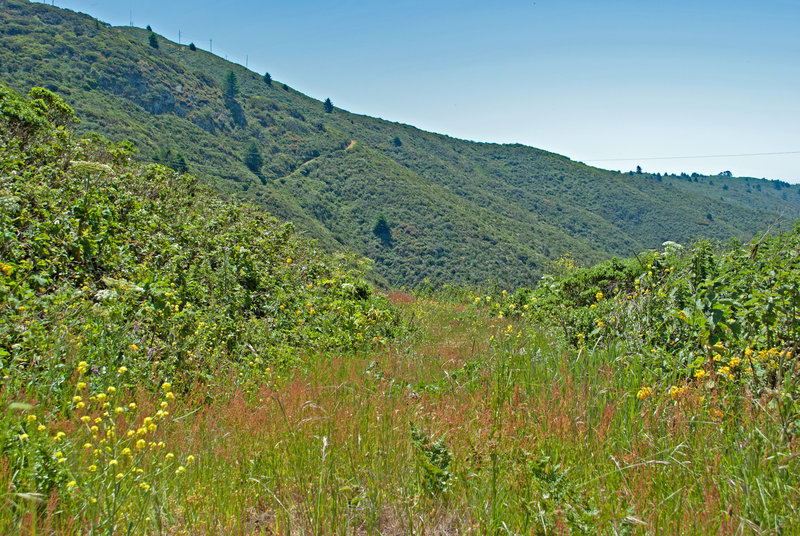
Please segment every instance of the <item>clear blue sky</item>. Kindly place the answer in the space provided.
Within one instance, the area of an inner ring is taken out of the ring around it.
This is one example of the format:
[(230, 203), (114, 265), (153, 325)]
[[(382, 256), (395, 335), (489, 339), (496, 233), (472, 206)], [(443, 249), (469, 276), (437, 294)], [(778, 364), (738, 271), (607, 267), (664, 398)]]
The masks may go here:
[[(321, 2), (317, 0), (213, 2), (206, 0), (55, 0), (55, 5), (85, 12), (115, 25), (127, 25), (146, 26), (172, 40), (191, 41), (206, 51), (212, 38), (214, 53), (250, 67), (321, 100), (329, 96), (337, 107), (471, 140), (521, 143), (552, 151), (601, 167), (626, 170), (641, 165), (644, 171), (717, 173), (728, 169), (735, 174), (800, 182), (800, 0), (618, 0), (541, 0), (529, 1), (417, 0)], [(667, 159), (648, 158), (794, 152), (795, 154)]]

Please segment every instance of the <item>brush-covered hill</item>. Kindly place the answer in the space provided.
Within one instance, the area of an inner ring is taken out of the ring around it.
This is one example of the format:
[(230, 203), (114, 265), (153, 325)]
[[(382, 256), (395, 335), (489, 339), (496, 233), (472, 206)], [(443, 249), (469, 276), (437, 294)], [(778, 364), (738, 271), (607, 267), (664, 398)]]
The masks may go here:
[(569, 254), (584, 264), (656, 246), (667, 240), (683, 242), (699, 237), (746, 238), (780, 220), (782, 229), (800, 215), (800, 188), (784, 183), (752, 179), (624, 174), (593, 168), (552, 153), (520, 145), (502, 145), (469, 142), (337, 109), (326, 110), (323, 104), (275, 81), (204, 51), (176, 44), (140, 28), (114, 28), (85, 15), (22, 0), (7, 0), (0, 5), (0, 80), (22, 93), (41, 85), (64, 96), (81, 120), (78, 132), (98, 132), (116, 141), (131, 139), (140, 151), (139, 158), (186, 169), (223, 192), (256, 202), (281, 219), (289, 220), (326, 249), (346, 248), (374, 260), (374, 276), (389, 285), (417, 285), (427, 277), (432, 283), (497, 281), (508, 286), (531, 284), (550, 260)]
[(294, 364), (301, 356), (332, 348), (342, 351), (378, 344), (399, 326), (386, 298), (375, 295), (346, 258), (333, 259), (296, 234), (291, 223), (281, 223), (259, 208), (223, 199), (191, 175), (181, 175), (161, 165), (132, 162), (130, 144), (116, 145), (95, 137), (78, 139), (70, 129), (73, 111), (52, 93), (37, 87), (25, 99), (0, 84), (0, 235), (3, 241), (0, 274), (0, 364), (8, 389), (44, 390), (50, 397), (65, 380), (64, 371), (80, 361), (93, 364), (104, 377), (122, 365), (138, 378), (163, 377), (192, 383), (229, 366), (251, 365), (256, 368)]

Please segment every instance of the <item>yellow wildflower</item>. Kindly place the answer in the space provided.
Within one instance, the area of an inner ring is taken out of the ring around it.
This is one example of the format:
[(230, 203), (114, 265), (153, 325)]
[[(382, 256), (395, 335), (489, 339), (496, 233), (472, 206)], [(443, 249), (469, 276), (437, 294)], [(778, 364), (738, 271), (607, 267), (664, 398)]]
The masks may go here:
[(680, 388), (674, 385), (670, 387), (669, 393), (670, 397), (672, 400), (676, 400), (682, 395), (685, 390), (685, 388)]
[(704, 379), (707, 375), (706, 371), (703, 369), (697, 369), (694, 374), (694, 378), (700, 380)]

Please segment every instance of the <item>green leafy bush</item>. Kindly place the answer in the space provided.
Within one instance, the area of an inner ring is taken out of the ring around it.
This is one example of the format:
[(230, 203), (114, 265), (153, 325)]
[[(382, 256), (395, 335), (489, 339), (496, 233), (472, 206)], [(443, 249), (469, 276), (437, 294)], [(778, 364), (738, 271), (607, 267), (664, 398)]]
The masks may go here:
[(322, 255), (294, 234), (293, 225), (281, 223), (255, 207), (223, 201), (194, 178), (157, 165), (131, 165), (131, 146), (111, 144), (97, 137), (76, 141), (51, 118), (65, 115), (56, 96), (37, 90), (29, 102), (4, 89), (0, 111), (5, 142), (0, 157), (0, 229), (4, 237), (4, 254), (0, 272), (0, 359), (8, 388), (31, 388), (47, 399), (66, 398), (77, 362), (88, 362), (95, 372), (90, 380), (101, 386), (109, 373), (124, 365), (136, 374), (171, 380), (183, 385), (210, 378), (221, 367), (244, 367), (245, 377), (274, 366), (291, 366), (307, 353), (332, 348), (353, 349), (382, 343), (401, 327), (387, 300), (372, 293), (356, 273)]

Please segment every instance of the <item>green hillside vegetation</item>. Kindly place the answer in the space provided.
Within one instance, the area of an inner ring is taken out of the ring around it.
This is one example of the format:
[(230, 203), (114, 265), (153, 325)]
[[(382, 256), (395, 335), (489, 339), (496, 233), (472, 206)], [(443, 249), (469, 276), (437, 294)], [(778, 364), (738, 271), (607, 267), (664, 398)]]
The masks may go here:
[[(136, 158), (187, 170), (218, 190), (267, 208), (276, 217), (293, 223), (326, 250), (349, 250), (374, 260), (372, 277), (388, 286), (493, 281), (509, 286), (534, 284), (550, 261), (569, 253), (583, 265), (659, 245), (666, 240), (685, 242), (701, 237), (744, 240), (778, 221), (776, 229), (785, 231), (800, 213), (800, 187), (760, 180), (719, 177), (697, 179), (647, 174), (623, 174), (596, 169), (548, 152), (524, 146), (473, 143), (351, 113), (304, 96), (283, 83), (252, 72), (199, 49), (173, 43), (155, 34), (157, 49), (150, 44), (152, 32), (130, 27), (112, 28), (87, 16), (24, 0), (8, 0), (0, 6), (0, 79), (22, 93), (39, 84), (59, 93), (77, 111), (79, 133), (99, 133), (116, 142), (132, 140), (140, 152)], [(392, 241), (382, 240), (372, 232), (381, 214), (391, 229)]]
[(188, 385), (219, 369), (221, 363), (292, 366), (305, 353), (334, 348), (348, 349), (378, 343), (393, 332), (395, 319), (386, 300), (374, 296), (369, 286), (349, 271), (355, 259), (330, 260), (295, 234), (291, 223), (281, 223), (258, 208), (221, 200), (193, 176), (181, 175), (159, 165), (142, 166), (132, 161), (130, 144), (113, 145), (96, 136), (77, 140), (63, 127), (71, 121), (72, 110), (46, 89), (33, 89), (29, 102), (0, 87), (0, 120), (3, 126), (0, 190), (3, 238), (2, 275), (3, 326), (1, 331), (3, 367), (15, 368), (13, 388), (34, 388), (40, 396), (54, 397), (74, 361), (87, 361), (109, 373), (124, 365), (138, 377), (165, 378)]
[[(2, 534), (556, 534), (794, 534), (800, 530), (800, 341), (800, 228), (721, 246), (706, 240), (684, 248), (675, 243), (581, 269), (568, 257), (561, 257), (536, 287), (510, 291), (449, 286), (415, 297), (397, 292), (388, 299), (374, 293), (355, 270), (360, 259), (329, 257), (258, 208), (224, 200), (192, 176), (133, 161), (131, 144), (114, 144), (95, 136), (81, 139), (71, 131), (72, 110), (50, 91), (37, 87), (26, 99), (0, 86), (0, 369), (0, 477)], [(370, 231), (377, 240), (389, 239), (381, 217)]]

